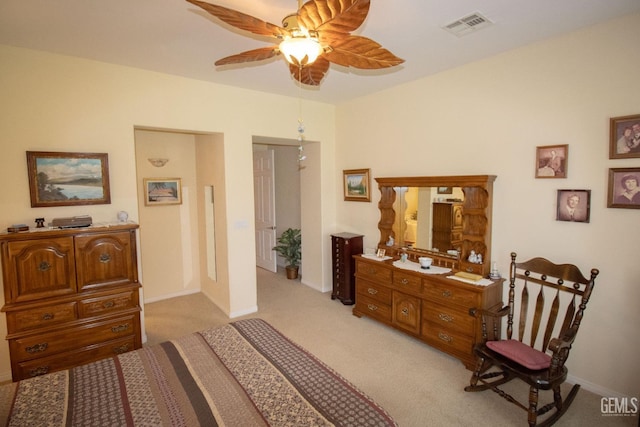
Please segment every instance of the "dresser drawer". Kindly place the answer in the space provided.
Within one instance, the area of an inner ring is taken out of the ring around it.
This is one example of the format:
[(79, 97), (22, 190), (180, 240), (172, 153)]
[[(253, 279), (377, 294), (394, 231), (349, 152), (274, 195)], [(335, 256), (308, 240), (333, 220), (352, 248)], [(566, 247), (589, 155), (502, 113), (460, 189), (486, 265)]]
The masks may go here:
[(476, 292), (466, 289), (454, 283), (447, 285), (435, 282), (425, 282), (423, 294), (437, 302), (447, 305), (454, 304), (467, 308), (478, 307), (477, 298), (478, 294)]
[(460, 266), (461, 270), (470, 273), (476, 274), (483, 275), (483, 268), (484, 268), (483, 264), (477, 264), (463, 261)]
[(51, 326), (54, 326), (58, 324), (75, 320), (77, 318), (76, 307), (76, 302), (70, 302), (68, 303), (58, 304), (13, 312), (7, 312), (8, 333), (13, 333)]
[(392, 316), (394, 325), (414, 334), (419, 334), (421, 324), (420, 320), (421, 316), (420, 309), (422, 300), (417, 297), (394, 291), (393, 293)]
[(372, 262), (363, 262), (356, 259), (356, 272), (357, 276), (378, 282), (384, 284), (391, 284), (392, 279), (392, 272), (390, 268), (384, 267), (381, 263), (376, 261)]
[(62, 330), (55, 332), (10, 340), (11, 359), (17, 361), (24, 361), (56, 354), (94, 344), (108, 341), (126, 336), (133, 336), (138, 327), (136, 322), (138, 314), (120, 317), (106, 321), (93, 323)]
[(475, 330), (475, 318), (469, 315), (468, 311), (455, 309), (455, 308), (433, 303), (423, 304), (422, 313), (422, 318), (423, 322), (430, 322), (442, 328), (446, 329), (455, 330), (473, 337)]
[(356, 286), (357, 290), (357, 294), (366, 297), (376, 300), (383, 304), (387, 305), (391, 305), (392, 297), (391, 289), (376, 283), (359, 279), (358, 280)]
[(113, 313), (119, 311), (136, 308), (138, 307), (138, 293), (136, 289), (131, 291), (81, 300), (79, 303), (79, 314), (80, 318), (85, 318)]
[(433, 346), (449, 353), (453, 352), (462, 353), (467, 355), (472, 354), (472, 349), (474, 341), (472, 337), (464, 333), (455, 330), (451, 328), (442, 327), (441, 325), (425, 321), (422, 324), (422, 337)]
[(135, 349), (134, 337), (127, 337), (122, 339), (117, 340), (86, 347), (82, 349), (53, 356), (17, 363), (17, 371), (18, 377), (16, 380), (29, 378), (45, 374), (70, 368), (102, 359), (118, 355)]
[(357, 310), (366, 315), (372, 317), (388, 322), (390, 322), (392, 317), (391, 308), (391, 304), (384, 304), (379, 301), (364, 295), (358, 294), (356, 301), (356, 310)]
[(393, 275), (393, 283), (396, 289), (400, 291), (421, 292), (422, 288), (422, 278), (412, 275), (396, 271)]

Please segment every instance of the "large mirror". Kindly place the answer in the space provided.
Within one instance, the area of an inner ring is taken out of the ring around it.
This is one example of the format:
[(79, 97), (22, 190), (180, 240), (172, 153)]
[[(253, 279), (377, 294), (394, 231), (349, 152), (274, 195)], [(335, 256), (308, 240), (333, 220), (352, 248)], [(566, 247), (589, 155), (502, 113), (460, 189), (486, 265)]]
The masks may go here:
[(415, 247), (450, 253), (460, 250), (462, 222), (462, 203), (464, 199), (464, 193), (460, 187), (394, 187), (396, 198), (393, 208), (396, 214), (394, 224), (392, 228), (398, 246)]
[(455, 258), (456, 266), (462, 270), (484, 275), (488, 274), (490, 269), (491, 221), (493, 180), (497, 177), (491, 175), (474, 175), (470, 176), (411, 177), (376, 178), (381, 195), (379, 206), (381, 215), (378, 227), (380, 231), (379, 247), (384, 248), (394, 255), (407, 247), (409, 255), (415, 257), (428, 253), (437, 258)]

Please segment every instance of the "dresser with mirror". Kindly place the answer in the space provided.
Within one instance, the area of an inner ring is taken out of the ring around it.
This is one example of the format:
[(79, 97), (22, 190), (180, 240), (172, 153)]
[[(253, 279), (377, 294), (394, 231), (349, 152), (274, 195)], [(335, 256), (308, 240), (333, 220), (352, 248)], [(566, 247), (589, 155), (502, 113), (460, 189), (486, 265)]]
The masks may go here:
[[(475, 363), (472, 348), (481, 338), (480, 322), (469, 313), (474, 309), (500, 307), (502, 298), (503, 279), (488, 280), (491, 263), (491, 223), (493, 182), (497, 178), (492, 175), (473, 175), (469, 176), (406, 177), (376, 178), (381, 195), (378, 206), (380, 211), (378, 249), (384, 250), (385, 257), (356, 255), (356, 303), (352, 313), (358, 317), (366, 316), (400, 330), (462, 361), (468, 369), (472, 369)], [(433, 267), (429, 272), (414, 267), (420, 257), (433, 258)], [(465, 281), (450, 276), (461, 272), (472, 279)]]

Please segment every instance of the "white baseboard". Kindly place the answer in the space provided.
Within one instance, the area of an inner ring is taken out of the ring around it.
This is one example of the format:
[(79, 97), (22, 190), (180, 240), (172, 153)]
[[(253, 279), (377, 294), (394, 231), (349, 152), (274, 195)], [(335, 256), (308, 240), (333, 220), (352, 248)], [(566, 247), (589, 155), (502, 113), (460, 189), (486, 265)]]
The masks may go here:
[(200, 288), (196, 289), (186, 290), (175, 293), (168, 294), (156, 297), (147, 298), (143, 299), (145, 304), (164, 300), (176, 297), (189, 295), (201, 292)]
[(253, 306), (253, 307), (247, 309), (234, 312), (230, 313), (229, 316), (231, 319), (258, 312), (258, 308), (257, 306)]
[(567, 382), (573, 384), (580, 384), (580, 386), (586, 390), (603, 397), (614, 397), (618, 398), (629, 397), (616, 391), (608, 389), (602, 386), (574, 376), (570, 374), (567, 377)]

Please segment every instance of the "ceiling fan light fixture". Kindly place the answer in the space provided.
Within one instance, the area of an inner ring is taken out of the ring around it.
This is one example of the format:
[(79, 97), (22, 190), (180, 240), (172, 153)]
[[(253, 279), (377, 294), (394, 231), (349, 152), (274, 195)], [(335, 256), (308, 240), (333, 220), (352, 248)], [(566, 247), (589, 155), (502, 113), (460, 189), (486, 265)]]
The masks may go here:
[[(289, 63), (296, 65), (300, 64), (305, 65), (313, 63), (323, 51), (323, 50), (317, 39), (305, 36), (295, 36), (293, 37), (287, 38), (280, 43), (279, 49)], [(307, 58), (305, 62), (305, 57)]]

